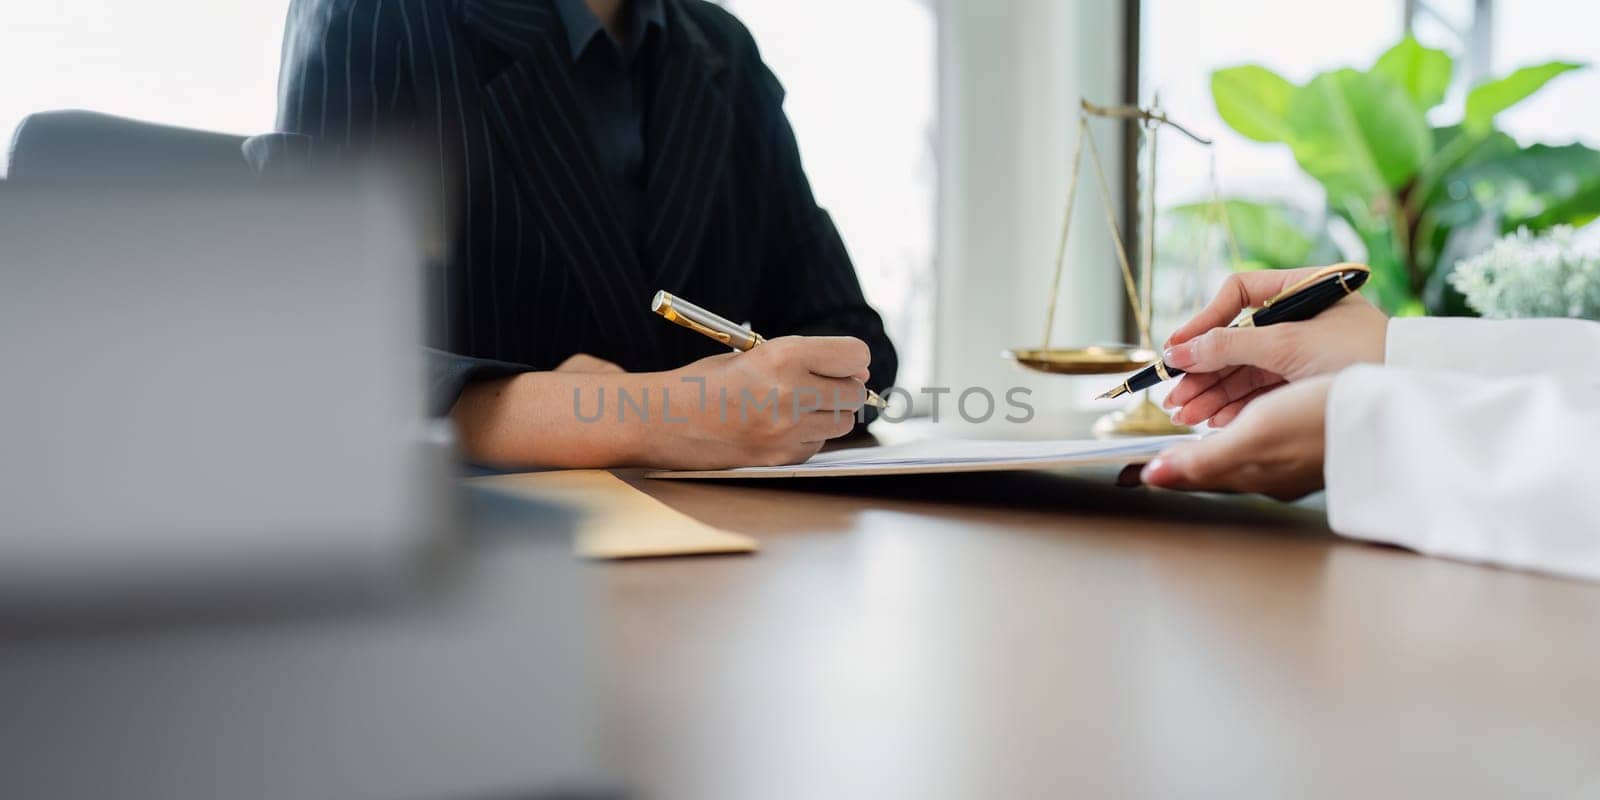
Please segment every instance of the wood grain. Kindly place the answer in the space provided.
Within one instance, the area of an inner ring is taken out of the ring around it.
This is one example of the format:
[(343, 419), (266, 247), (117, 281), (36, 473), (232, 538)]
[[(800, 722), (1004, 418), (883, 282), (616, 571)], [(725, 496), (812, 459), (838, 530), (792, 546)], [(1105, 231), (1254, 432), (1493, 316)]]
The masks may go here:
[(622, 773), (643, 795), (662, 798), (1405, 797), (1580, 797), (1600, 785), (1600, 586), (1454, 563), (1338, 539), (1317, 512), (1252, 499), (1197, 497), (1115, 487), (1111, 471), (1089, 478), (1026, 473), (732, 484), (627, 480), (668, 505), (711, 525), (757, 538), (763, 550), (755, 559), (688, 559), (595, 566), (607, 605), (609, 740)]

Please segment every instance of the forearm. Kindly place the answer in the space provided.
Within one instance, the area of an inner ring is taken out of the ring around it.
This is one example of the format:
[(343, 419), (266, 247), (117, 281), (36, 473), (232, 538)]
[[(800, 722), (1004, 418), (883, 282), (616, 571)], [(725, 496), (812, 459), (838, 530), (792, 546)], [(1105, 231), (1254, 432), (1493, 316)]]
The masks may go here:
[(1409, 318), (1389, 321), (1385, 362), (1392, 366), (1498, 376), (1546, 374), (1592, 375), (1600, 364), (1600, 323), (1577, 319), (1539, 319), (1493, 320), (1457, 318)]
[(1600, 535), (1593, 520), (1600, 518), (1600, 496), (1595, 495), (1589, 460), (1600, 444), (1600, 386), (1548, 376), (1487, 379), (1447, 373), (1362, 366), (1339, 376), (1327, 405), (1326, 471), (1330, 525), (1341, 534), (1406, 546), (1424, 553), (1600, 579)]
[(645, 398), (658, 393), (649, 389), (663, 382), (657, 374), (531, 372), (507, 378), (479, 381), (466, 386), (450, 412), (466, 457), (473, 462), (500, 467), (605, 468), (648, 463), (646, 448), (649, 415), (660, 411), (645, 406), (644, 414), (618, 414), (620, 397)]
[(675, 371), (651, 373), (541, 371), (472, 383), (451, 410), (466, 454), (474, 462), (502, 467), (604, 468), (630, 466), (682, 469), (717, 469), (735, 466), (799, 463), (814, 455), (825, 441), (848, 434), (865, 397), (859, 376), (866, 371), (868, 354), (861, 342), (850, 339), (782, 337), (746, 353), (711, 356)]

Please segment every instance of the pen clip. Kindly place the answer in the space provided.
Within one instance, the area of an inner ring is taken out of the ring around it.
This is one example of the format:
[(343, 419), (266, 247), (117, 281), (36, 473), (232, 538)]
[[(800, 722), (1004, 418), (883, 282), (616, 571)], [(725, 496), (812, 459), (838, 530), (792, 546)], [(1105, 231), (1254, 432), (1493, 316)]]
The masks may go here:
[[(1370, 272), (1370, 268), (1363, 265), (1348, 263), (1343, 263), (1325, 267), (1318, 270), (1309, 276), (1286, 288), (1263, 304), (1262, 308), (1268, 308), (1307, 287), (1331, 275), (1338, 276), (1339, 282), (1348, 295), (1354, 290), (1344, 281), (1343, 273), (1350, 271)], [(1239, 320), (1235, 319), (1235, 324), (1239, 324)]]
[(691, 319), (678, 314), (673, 310), (669, 310), (663, 316), (671, 321), (700, 333), (727, 346), (732, 347), (732, 334), (715, 330)]

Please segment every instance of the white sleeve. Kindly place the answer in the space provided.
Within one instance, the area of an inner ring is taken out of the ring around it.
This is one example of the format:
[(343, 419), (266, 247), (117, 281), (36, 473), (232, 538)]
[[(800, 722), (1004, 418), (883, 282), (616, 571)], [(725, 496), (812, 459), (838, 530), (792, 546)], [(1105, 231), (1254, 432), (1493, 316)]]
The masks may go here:
[[(1332, 385), (1327, 412), (1326, 453), (1327, 501), (1331, 528), (1343, 535), (1404, 546), (1428, 554), (1600, 580), (1600, 441), (1600, 384), (1593, 378), (1550, 375), (1492, 378), (1364, 365), (1343, 372)], [(1599, 349), (1588, 356), (1592, 362), (1600, 359)]]
[(1600, 359), (1600, 323), (1576, 319), (1489, 320), (1468, 318), (1401, 318), (1391, 320), (1387, 329), (1386, 364), (1406, 368), (1432, 369), (1481, 375), (1590, 374)]

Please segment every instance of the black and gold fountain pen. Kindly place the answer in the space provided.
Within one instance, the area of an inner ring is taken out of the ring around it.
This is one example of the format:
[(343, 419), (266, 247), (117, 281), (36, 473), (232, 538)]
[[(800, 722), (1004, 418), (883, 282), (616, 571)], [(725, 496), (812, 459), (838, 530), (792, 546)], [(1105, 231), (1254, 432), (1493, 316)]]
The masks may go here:
[[(1303, 321), (1315, 316), (1361, 288), (1371, 273), (1368, 267), (1354, 264), (1341, 264), (1322, 269), (1286, 289), (1257, 308), (1245, 308), (1227, 327), (1262, 327), (1279, 323)], [(1099, 399), (1108, 399), (1143, 390), (1184, 374), (1183, 370), (1166, 365), (1163, 361), (1157, 360), (1106, 393), (1100, 395)]]

